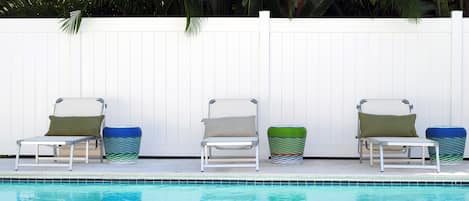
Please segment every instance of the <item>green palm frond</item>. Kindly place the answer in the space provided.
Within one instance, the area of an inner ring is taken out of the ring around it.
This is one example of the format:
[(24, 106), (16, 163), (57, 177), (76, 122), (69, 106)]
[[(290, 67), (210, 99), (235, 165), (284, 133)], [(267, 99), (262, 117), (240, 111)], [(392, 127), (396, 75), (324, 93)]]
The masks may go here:
[(424, 12), (424, 2), (421, 0), (352, 0), (356, 3), (363, 8), (367, 8), (370, 12), (370, 16), (391, 15), (397, 13), (400, 17), (412, 18), (416, 19), (422, 17)]
[(83, 0), (79, 1), (75, 0), (0, 0), (0, 15), (5, 16), (21, 16), (30, 17), (34, 16), (43, 17), (66, 17), (71, 10), (76, 10), (82, 8), (87, 2)]
[[(61, 17), (68, 18), (61, 22), (61, 29), (65, 32), (73, 34), (78, 33), (82, 17), (113, 16), (185, 16), (185, 32), (197, 31), (200, 23), (195, 17), (210, 16), (218, 16), (241, 15), (255, 16), (259, 10), (270, 10), (273, 17), (290, 17), (345, 16), (373, 17), (388, 16), (398, 16), (417, 19), (425, 15), (436, 16), (448, 16), (450, 10), (464, 8), (463, 0), (226, 0), (112, 0), (0, 0), (0, 16), (47, 17)], [(69, 13), (74, 10), (82, 11)]]
[(299, 9), (298, 7), (298, 12), (297, 16), (308, 17), (310, 17), (323, 16), (327, 11), (335, 2), (335, 0), (304, 0), (301, 7)]
[[(265, 1), (272, 1), (270, 0), (242, 0), (240, 5), (243, 9), (244, 11), (240, 13), (244, 13), (248, 15), (246, 16), (251, 16), (255, 15), (261, 10), (268, 10), (265, 6)], [(239, 13), (238, 11), (234, 11), (234, 12), (238, 12)]]
[(77, 34), (81, 25), (82, 17), (82, 12), (81, 10), (78, 10), (70, 12), (70, 17), (63, 20), (62, 21), (61, 29), (65, 32), (71, 34)]
[(192, 12), (189, 0), (183, 0), (185, 13), (186, 13), (186, 23), (185, 30), (186, 32), (189, 31), (190, 26), (191, 22)]

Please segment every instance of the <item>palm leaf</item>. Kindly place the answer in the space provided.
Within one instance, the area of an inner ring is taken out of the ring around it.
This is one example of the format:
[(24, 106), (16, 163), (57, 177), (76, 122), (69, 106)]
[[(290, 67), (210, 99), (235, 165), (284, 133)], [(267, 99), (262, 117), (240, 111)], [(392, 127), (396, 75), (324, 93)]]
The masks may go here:
[(70, 17), (63, 20), (62, 21), (61, 29), (65, 32), (71, 34), (78, 34), (82, 19), (82, 14), (81, 10), (78, 10), (70, 12)]
[(191, 6), (189, 4), (189, 0), (183, 0), (185, 13), (186, 15), (186, 23), (185, 30), (186, 32), (189, 31), (190, 26), (191, 22), (191, 14), (192, 14), (191, 10)]

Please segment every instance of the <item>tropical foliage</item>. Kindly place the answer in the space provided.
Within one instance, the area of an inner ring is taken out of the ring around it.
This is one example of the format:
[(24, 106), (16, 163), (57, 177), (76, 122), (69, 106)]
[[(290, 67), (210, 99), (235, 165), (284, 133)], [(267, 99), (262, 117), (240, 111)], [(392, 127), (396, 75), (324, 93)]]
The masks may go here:
[[(0, 16), (41, 17), (61, 17), (68, 18), (63, 25), (64, 30), (71, 32), (77, 32), (82, 17), (117, 16), (186, 16), (187, 20), (186, 30), (190, 27), (191, 18), (202, 16), (256, 16), (259, 10), (270, 10), (272, 17), (345, 17), (405, 17), (416, 18), (424, 16), (449, 16), (452, 9), (464, 9), (464, 0), (0, 0)], [(69, 13), (76, 10), (80, 10), (80, 12)]]

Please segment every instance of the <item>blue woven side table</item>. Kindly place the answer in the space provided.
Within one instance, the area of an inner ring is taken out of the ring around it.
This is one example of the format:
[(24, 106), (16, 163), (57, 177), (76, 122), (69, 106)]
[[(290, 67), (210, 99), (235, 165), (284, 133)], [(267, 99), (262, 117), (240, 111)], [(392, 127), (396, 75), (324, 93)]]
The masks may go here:
[[(444, 127), (431, 127), (426, 129), (426, 137), (433, 140), (437, 141), (439, 143), (440, 151), (440, 158), (441, 164), (449, 165), (454, 164), (458, 164), (463, 161), (466, 139), (466, 130), (461, 127), (448, 127), (450, 126)], [(435, 156), (435, 150), (429, 147), (429, 154), (431, 159), (434, 160)]]
[(113, 126), (111, 127), (105, 127), (103, 131), (104, 143), (105, 147), (106, 157), (111, 163), (126, 164), (132, 164), (137, 162), (139, 153), (141, 138), (142, 133), (140, 127), (130, 126)]

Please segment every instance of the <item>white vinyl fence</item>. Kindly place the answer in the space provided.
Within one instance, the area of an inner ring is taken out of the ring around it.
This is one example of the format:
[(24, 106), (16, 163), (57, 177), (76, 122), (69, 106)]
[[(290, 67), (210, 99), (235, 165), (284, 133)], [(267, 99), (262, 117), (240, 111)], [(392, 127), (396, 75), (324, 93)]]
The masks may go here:
[(467, 50), (469, 46), (469, 20), (461, 18), (461, 12), (454, 12), (452, 18), (422, 19), (417, 23), (403, 19), (270, 19), (267, 12), (261, 12), (260, 18), (210, 18), (201, 20), (199, 33), (184, 34), (184, 18), (98, 18), (84, 19), (80, 34), (72, 36), (60, 32), (57, 19), (0, 19), (0, 88), (4, 95), (0, 100), (0, 126), (1, 130), (0, 154), (14, 154), (16, 139), (44, 134), (48, 127), (48, 117), (55, 99), (59, 97), (78, 96), (86, 97), (97, 96), (105, 98), (108, 104), (107, 123), (136, 123), (143, 128), (142, 156), (198, 156), (203, 129), (200, 120), (206, 116), (208, 100), (214, 98), (254, 97), (259, 100), (260, 107), (261, 153), (264, 158), (268, 156), (266, 133), (267, 126), (286, 123), (304, 125), (309, 129), (305, 155), (327, 157), (356, 157), (356, 105), (361, 98), (408, 98), (415, 106), (415, 111), (418, 115), (417, 130), (422, 137), (426, 128), (433, 125), (461, 125), (469, 128), (469, 62)]
[[(463, 28), (463, 41), (461, 42), (462, 46), (462, 68), (461, 78), (462, 80), (462, 89), (461, 87), (462, 95), (462, 105), (461, 109), (462, 113), (462, 120), (461, 125), (463, 125), (467, 130), (469, 127), (469, 19), (465, 18), (464, 18), (462, 23), (463, 25), (462, 30)], [(465, 157), (469, 156), (469, 149), (467, 141), (466, 142), (466, 146)]]

